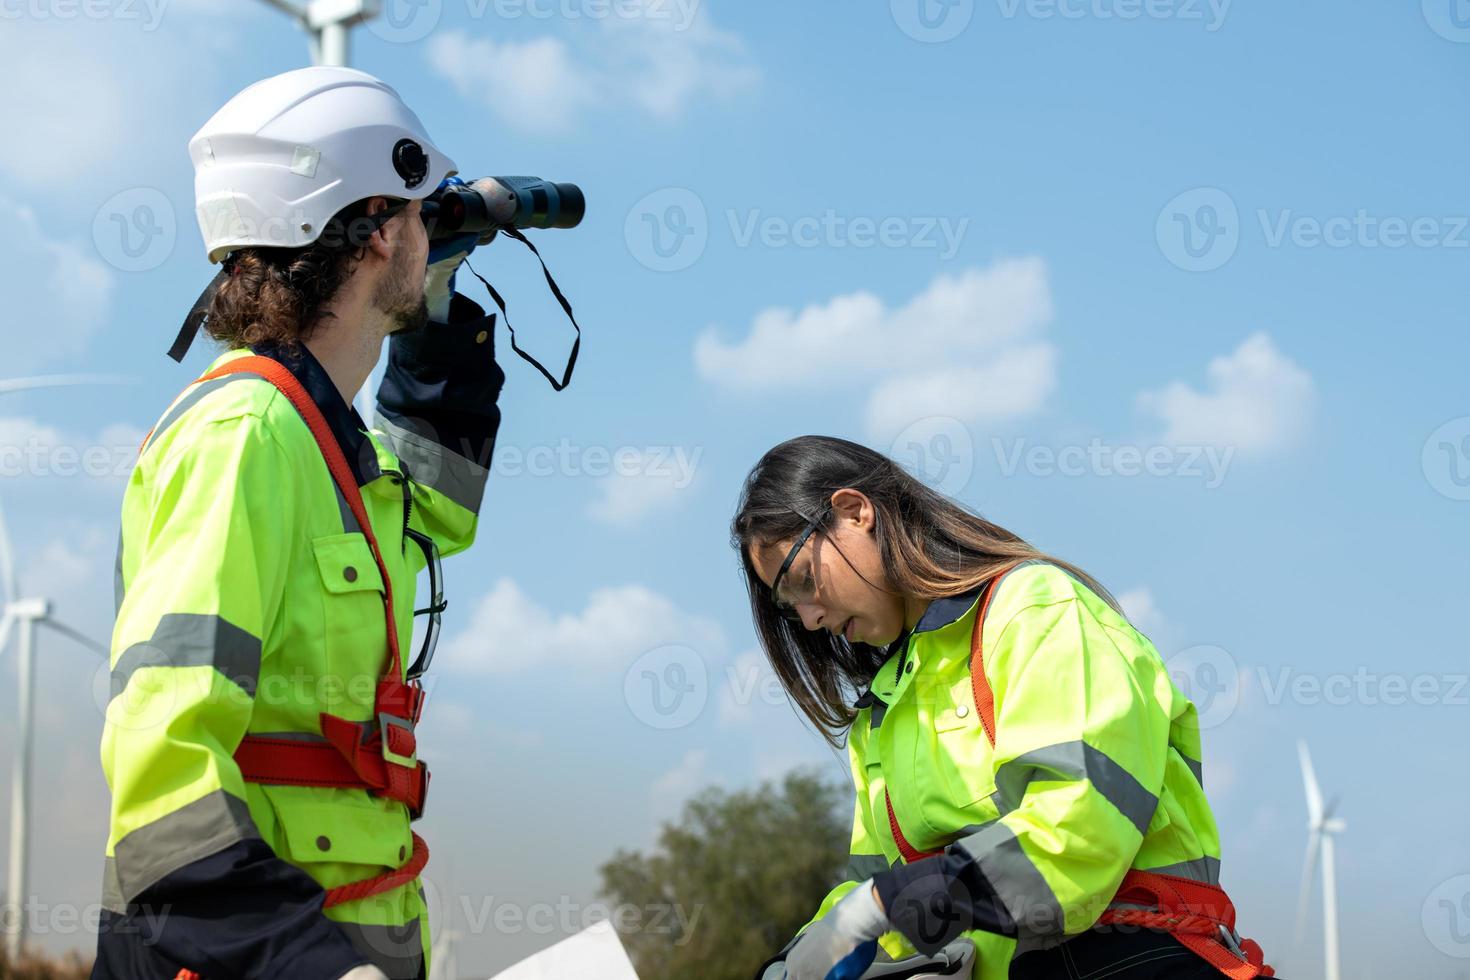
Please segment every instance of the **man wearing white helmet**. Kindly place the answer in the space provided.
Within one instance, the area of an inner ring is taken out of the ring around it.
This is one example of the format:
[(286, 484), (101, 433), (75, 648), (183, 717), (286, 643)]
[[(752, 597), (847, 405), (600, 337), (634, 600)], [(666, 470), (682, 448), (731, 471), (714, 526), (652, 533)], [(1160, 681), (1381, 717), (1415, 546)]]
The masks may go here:
[[(191, 140), (198, 216), (208, 259), (222, 265), (169, 352), (180, 360), (200, 326), (226, 349), (164, 412), (145, 442), (123, 499), (111, 689), (101, 754), (112, 797), (95, 977), (150, 979), (425, 977), (430, 928), (419, 877), (429, 851), (410, 825), (423, 808), (428, 779), (413, 733), (424, 699), (419, 679), (432, 654), (443, 607), (438, 558), (470, 546), (500, 417), (497, 401), (504, 377), (494, 358), (495, 317), (453, 290), (454, 271), (480, 240), (470, 233), (432, 251), (420, 208), (455, 169), (393, 89), (368, 74), (343, 68), (308, 68), (264, 79), (229, 100)], [(390, 355), (371, 429), (351, 406), (387, 339)], [(415, 603), (416, 575), (428, 568), (434, 595)], [(427, 616), (423, 645), (410, 651), (416, 613)]]

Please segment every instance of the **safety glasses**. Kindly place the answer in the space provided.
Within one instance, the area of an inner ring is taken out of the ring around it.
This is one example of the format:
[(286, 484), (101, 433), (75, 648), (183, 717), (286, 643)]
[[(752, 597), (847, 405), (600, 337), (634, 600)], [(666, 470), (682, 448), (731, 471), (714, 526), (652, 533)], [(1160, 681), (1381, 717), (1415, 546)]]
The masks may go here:
[(414, 611), (414, 616), (428, 616), (423, 643), (415, 659), (407, 671), (407, 677), (410, 681), (423, 675), (432, 660), (441, 629), (442, 614), (447, 605), (443, 592), (443, 578), (441, 557), (437, 546), (431, 537), (411, 528), (405, 528), (405, 535), (423, 550), (430, 581), (430, 606)]
[(795, 560), (810, 536), (821, 527), (821, 516), (810, 521), (806, 527), (793, 543), (771, 584), (769, 591), (772, 603), (782, 617), (793, 622), (801, 622), (800, 612), (794, 607), (809, 602), (815, 597), (815, 580), (809, 569), (794, 585), (788, 584), (783, 592), (783, 581)]

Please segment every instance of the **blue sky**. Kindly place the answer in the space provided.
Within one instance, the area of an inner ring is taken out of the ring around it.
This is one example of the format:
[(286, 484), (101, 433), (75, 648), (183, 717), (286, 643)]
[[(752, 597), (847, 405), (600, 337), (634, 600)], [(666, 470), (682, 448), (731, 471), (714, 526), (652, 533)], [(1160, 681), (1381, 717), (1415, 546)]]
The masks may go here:
[[(1202, 704), (1207, 781), (1225, 839), (1224, 879), (1251, 934), (1288, 977), (1320, 976), (1318, 896), (1301, 949), (1291, 937), (1307, 820), (1294, 744), (1304, 737), (1348, 827), (1338, 843), (1345, 976), (1470, 977), (1465, 561), (1470, 455), (1463, 283), (1469, 243), (1464, 112), (1470, 13), (1442, 0), (1420, 4), (964, 0), (921, 21), (916, 3), (601, 3), (591, 0), (391, 0), (390, 17), (354, 34), (353, 63), (394, 84), (466, 175), (531, 173), (584, 186), (589, 216), (577, 231), (532, 233), (587, 330), (576, 381), (560, 396), (511, 356), (500, 443), (476, 549), (448, 563), (449, 621), (424, 731), (436, 792), (424, 824), (440, 920), (453, 919), (467, 976), (492, 972), (590, 915), (598, 865), (620, 847), (644, 847), (690, 793), (710, 783), (737, 789), (806, 763), (845, 779), (845, 763), (802, 728), (760, 665), (726, 528), (742, 476), (767, 447), (801, 432), (846, 435), (891, 452), (987, 516), (1087, 568), (1118, 593)], [(162, 354), (210, 270), (193, 219), (187, 139), (225, 99), (255, 79), (305, 64), (305, 41), (278, 13), (246, 3), (6, 0), (0, 43), (11, 137), (0, 144), (0, 200), (12, 218), (0, 252), (9, 310), (0, 376), (108, 371), (130, 382), (0, 395), (1, 493), (28, 591), (53, 596), (60, 617), (101, 638), (110, 629), (112, 549), (128, 451), (211, 355), (201, 343), (182, 368)], [(95, 903), (105, 830), (96, 660), (47, 634), (40, 657), (37, 797), (46, 803), (31, 868), (47, 947), (90, 944), (66, 911)], [(571, 337), (528, 252), (502, 240), (471, 260), (507, 297), (522, 344), (555, 365)], [(0, 779), (9, 780), (15, 688), (0, 690)], [(516, 924), (515, 913), (557, 908), (552, 930)]]

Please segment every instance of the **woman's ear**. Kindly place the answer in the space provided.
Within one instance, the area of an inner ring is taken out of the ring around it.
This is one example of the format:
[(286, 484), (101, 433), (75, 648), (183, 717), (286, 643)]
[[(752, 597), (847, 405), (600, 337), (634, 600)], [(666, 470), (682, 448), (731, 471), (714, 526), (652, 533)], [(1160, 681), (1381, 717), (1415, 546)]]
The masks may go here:
[(871, 533), (875, 525), (876, 513), (871, 500), (863, 493), (851, 488), (844, 488), (834, 492), (831, 498), (831, 504), (837, 524), (865, 533)]

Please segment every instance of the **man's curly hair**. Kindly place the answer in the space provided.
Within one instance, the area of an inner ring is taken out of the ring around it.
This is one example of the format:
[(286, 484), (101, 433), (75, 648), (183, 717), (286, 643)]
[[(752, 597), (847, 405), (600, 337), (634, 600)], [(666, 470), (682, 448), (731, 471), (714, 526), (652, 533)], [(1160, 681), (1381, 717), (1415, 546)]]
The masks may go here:
[(296, 350), (300, 342), (309, 338), (331, 313), (322, 308), (333, 298), (364, 256), (367, 239), (381, 222), (366, 215), (367, 200), (351, 204), (331, 219), (316, 242), (302, 248), (246, 247), (234, 250), (224, 259), (223, 266), (230, 274), (214, 294), (203, 328), (216, 340), (231, 350), (264, 343)]

